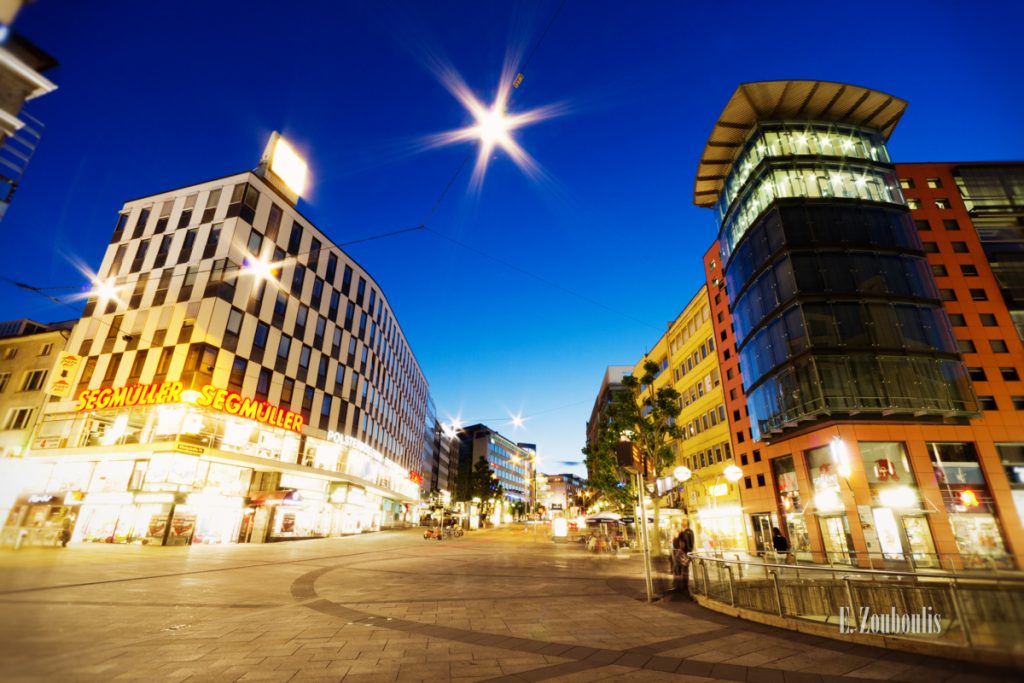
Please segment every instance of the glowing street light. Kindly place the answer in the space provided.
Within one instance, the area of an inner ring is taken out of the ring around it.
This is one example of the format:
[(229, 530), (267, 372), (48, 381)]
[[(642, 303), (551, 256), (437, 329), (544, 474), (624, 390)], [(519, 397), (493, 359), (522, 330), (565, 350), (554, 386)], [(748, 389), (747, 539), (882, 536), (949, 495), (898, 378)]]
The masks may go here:
[(728, 481), (733, 482), (737, 482), (743, 475), (742, 469), (735, 465), (729, 465), (724, 469), (723, 474)]

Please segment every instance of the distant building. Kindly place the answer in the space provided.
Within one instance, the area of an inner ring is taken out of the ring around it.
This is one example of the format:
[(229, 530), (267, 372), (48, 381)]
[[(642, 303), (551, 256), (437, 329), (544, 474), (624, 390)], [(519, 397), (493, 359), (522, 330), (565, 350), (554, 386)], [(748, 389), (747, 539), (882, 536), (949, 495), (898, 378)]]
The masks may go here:
[(496, 431), (482, 424), (476, 424), (459, 430), (458, 437), (460, 443), (459, 456), (459, 480), (462, 485), (457, 494), (463, 500), (468, 498), (468, 483), (475, 464), (484, 458), (489, 463), (504, 491), (504, 498), (509, 501), (529, 504), (531, 498), (532, 480), (535, 475), (535, 462), (532, 452), (519, 446)]
[(537, 502), (550, 512), (561, 511), (568, 513), (573, 509), (580, 507), (582, 502), (581, 497), (585, 488), (585, 480), (575, 474), (566, 473), (562, 474), (555, 474), (541, 475), (545, 481), (542, 495)]
[(48, 380), (59, 354), (63, 349), (75, 321), (45, 324), (23, 319), (0, 323), (0, 457), (20, 457), (29, 447), (30, 436), (47, 397)]
[[(25, 102), (54, 91), (57, 86), (41, 74), (57, 64), (54, 59), (23, 37), (15, 33), (8, 33), (5, 41), (0, 41), (0, 219), (1, 221), (13, 197), (27, 165), (38, 144), (43, 126), (41, 122), (21, 111)], [(22, 3), (17, 1), (0, 3), (0, 30), (8, 31)]]

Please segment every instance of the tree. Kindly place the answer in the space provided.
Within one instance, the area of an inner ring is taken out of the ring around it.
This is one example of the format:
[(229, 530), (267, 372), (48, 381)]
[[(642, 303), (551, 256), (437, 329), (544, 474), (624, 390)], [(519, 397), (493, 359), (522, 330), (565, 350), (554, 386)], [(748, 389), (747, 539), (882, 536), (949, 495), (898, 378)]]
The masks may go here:
[(594, 496), (594, 502), (601, 499), (620, 512), (627, 512), (634, 506), (635, 492), (631, 478), (625, 475), (619, 467), (614, 447), (619, 441), (619, 435), (606, 422), (598, 431), (598, 437), (595, 443), (583, 448), (587, 470), (588, 487)]
[(481, 506), (488, 514), (493, 510), (492, 500), (502, 498), (504, 494), (503, 488), (486, 458), (482, 458), (474, 463), (470, 478), (470, 498), (478, 498), (482, 501)]
[[(630, 375), (622, 379), (623, 390), (615, 395), (607, 411), (608, 420), (601, 425), (598, 452), (594, 457), (597, 474), (606, 479), (609, 475), (607, 457), (614, 459), (614, 444), (624, 440), (632, 443), (641, 460), (645, 472), (653, 473), (655, 478), (661, 477), (664, 471), (674, 463), (674, 453), (669, 445), (683, 434), (675, 421), (681, 412), (680, 393), (669, 386), (654, 390), (654, 381), (660, 373), (659, 365), (647, 359), (643, 364), (643, 372), (640, 376)], [(654, 546), (651, 551), (657, 556), (661, 551), (659, 524), (659, 499), (654, 496)], [(590, 472), (590, 454), (588, 454), (588, 478), (592, 476)]]

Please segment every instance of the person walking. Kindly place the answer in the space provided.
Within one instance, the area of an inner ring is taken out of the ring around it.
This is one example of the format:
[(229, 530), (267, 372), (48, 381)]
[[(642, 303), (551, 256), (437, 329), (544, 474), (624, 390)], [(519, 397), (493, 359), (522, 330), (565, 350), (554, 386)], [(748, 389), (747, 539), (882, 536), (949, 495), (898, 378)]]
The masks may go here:
[(674, 581), (674, 590), (689, 598), (688, 584), (690, 559), (688, 554), (694, 550), (695, 544), (693, 531), (689, 527), (688, 520), (683, 520), (681, 530), (673, 542), (672, 566)]
[(58, 534), (58, 540), (62, 547), (66, 547), (71, 537), (71, 519), (68, 517), (64, 517), (61, 523), (61, 528)]
[(790, 546), (788, 540), (781, 532), (778, 527), (772, 527), (772, 539), (773, 547), (776, 553), (776, 559), (784, 562), (788, 560)]

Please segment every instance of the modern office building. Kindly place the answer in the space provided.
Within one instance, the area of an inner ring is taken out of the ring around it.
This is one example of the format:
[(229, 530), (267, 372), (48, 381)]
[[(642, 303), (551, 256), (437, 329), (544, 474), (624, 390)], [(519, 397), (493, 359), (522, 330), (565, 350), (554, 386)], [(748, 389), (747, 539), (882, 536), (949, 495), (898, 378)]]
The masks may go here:
[(53, 496), (75, 520), (73, 540), (161, 544), (280, 540), (358, 532), (405, 524), (419, 498), (428, 386), (383, 291), (371, 276), (295, 208), (301, 176), (290, 171), (305, 163), (275, 134), (260, 168), (128, 201), (122, 209), (96, 279), (96, 289), (66, 347), (81, 359), (68, 396), (47, 404), (28, 455), (39, 466), (26, 494)]
[(41, 122), (21, 110), (25, 102), (55, 91), (57, 86), (42, 74), (57, 65), (56, 61), (24, 37), (9, 29), (23, 3), (19, 0), (0, 3), (0, 29), (7, 37), (0, 41), (0, 221), (12, 200), (27, 166), (38, 144), (43, 126)]
[[(481, 460), (486, 459), (496, 476), (504, 491), (504, 497), (507, 501), (529, 505), (533, 503), (533, 482), (536, 468), (535, 449), (524, 448), (483, 424), (476, 424), (458, 430), (459, 443), (459, 478), (465, 488), (474, 467)], [(464, 490), (457, 493), (461, 500), (466, 500), (469, 494)]]
[(557, 474), (539, 475), (537, 479), (543, 479), (543, 485), (538, 485), (538, 504), (542, 506), (550, 513), (554, 514), (561, 513), (567, 516), (580, 514), (586, 482), (579, 476), (569, 473)]
[[(1011, 405), (1021, 351), (1010, 317), (996, 287), (957, 279), (963, 287), (944, 287), (918, 227), (885, 144), (907, 104), (900, 99), (861, 87), (818, 81), (777, 81), (740, 85), (716, 122), (698, 169), (693, 201), (716, 211), (720, 236), (704, 259), (734, 450), (744, 473), (741, 490), (751, 551), (767, 548), (772, 526), (783, 528), (798, 559), (881, 566), (942, 567), (1009, 565), (1022, 559), (1024, 536), (998, 450), (1024, 441), (1024, 423)], [(971, 308), (995, 315), (995, 328), (973, 319), (963, 332), (950, 324), (953, 297), (969, 299)], [(979, 239), (964, 237), (949, 245), (951, 263), (985, 258)], [(990, 365), (999, 387), (972, 385), (967, 367)], [(968, 355), (967, 337), (995, 355)]]

